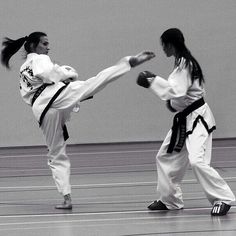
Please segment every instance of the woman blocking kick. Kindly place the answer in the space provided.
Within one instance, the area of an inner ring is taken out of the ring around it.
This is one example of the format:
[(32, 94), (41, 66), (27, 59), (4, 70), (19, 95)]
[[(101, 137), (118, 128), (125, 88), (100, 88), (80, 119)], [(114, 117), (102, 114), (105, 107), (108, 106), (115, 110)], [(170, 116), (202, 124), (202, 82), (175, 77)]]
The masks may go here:
[(68, 134), (65, 123), (69, 120), (72, 111), (78, 111), (80, 102), (84, 100), (92, 97), (109, 83), (115, 80), (128, 72), (132, 68), (149, 60), (155, 56), (153, 52), (142, 52), (135, 56), (130, 56), (122, 58), (118, 63), (102, 71), (95, 76), (85, 81), (78, 80), (78, 75), (75, 69), (69, 66), (60, 66), (53, 63), (48, 55), (49, 49), (49, 43), (47, 35), (42, 32), (34, 32), (27, 36), (14, 40), (6, 37), (3, 43), (3, 48), (1, 54), (1, 63), (9, 69), (9, 60), (23, 45), (26, 52), (26, 59), (20, 69), (20, 92), (23, 99), (32, 109), (33, 113), (41, 128), (45, 137), (46, 143), (49, 150), (48, 155), (48, 164), (52, 172), (53, 177), (58, 190), (64, 197), (64, 202), (60, 205), (56, 206), (57, 209), (72, 209), (70, 175), (70, 161), (66, 153), (66, 141), (68, 138)]
[(151, 210), (167, 210), (182, 209), (184, 206), (180, 185), (189, 164), (190, 164), (197, 180), (201, 185), (209, 201), (213, 206), (210, 214), (215, 216), (225, 215), (230, 208), (232, 202), (235, 201), (235, 196), (227, 184), (214, 169), (210, 166), (212, 146), (212, 131), (215, 130), (215, 121), (212, 113), (208, 105), (204, 100), (205, 91), (204, 90), (204, 80), (201, 68), (198, 62), (191, 54), (185, 44), (185, 40), (181, 30), (172, 28), (165, 31), (161, 37), (161, 43), (164, 51), (167, 57), (175, 56), (174, 69), (166, 80), (148, 71), (141, 72), (137, 80), (138, 85), (147, 88), (166, 102), (167, 106), (172, 112), (176, 112), (171, 129), (164, 140), (156, 157), (157, 172), (158, 176), (157, 185), (157, 191), (160, 198), (147, 207)]

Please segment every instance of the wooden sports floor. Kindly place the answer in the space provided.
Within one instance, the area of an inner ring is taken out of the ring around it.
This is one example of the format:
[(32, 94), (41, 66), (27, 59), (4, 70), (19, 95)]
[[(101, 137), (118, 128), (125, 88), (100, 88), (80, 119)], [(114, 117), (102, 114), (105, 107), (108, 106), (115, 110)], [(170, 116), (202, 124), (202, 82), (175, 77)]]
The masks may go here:
[[(201, 187), (196, 181), (191, 170), (188, 170), (182, 184), (185, 202), (185, 209), (176, 211), (152, 212), (147, 210), (148, 204), (159, 197), (156, 194), (156, 177), (155, 156), (160, 145), (157, 141), (148, 143), (138, 143), (91, 145), (75, 145), (67, 147), (72, 165), (72, 174), (71, 178), (72, 186), (73, 210), (69, 211), (53, 209), (55, 205), (61, 203), (62, 197), (58, 194), (53, 182), (50, 171), (47, 166), (46, 147), (38, 147), (0, 148), (0, 236), (107, 236), (147, 236), (160, 235), (196, 236), (207, 235), (236, 236), (236, 208), (234, 204), (226, 217), (214, 217), (210, 215), (211, 206), (206, 199)], [(236, 195), (236, 139), (214, 140), (212, 164), (227, 182)]]

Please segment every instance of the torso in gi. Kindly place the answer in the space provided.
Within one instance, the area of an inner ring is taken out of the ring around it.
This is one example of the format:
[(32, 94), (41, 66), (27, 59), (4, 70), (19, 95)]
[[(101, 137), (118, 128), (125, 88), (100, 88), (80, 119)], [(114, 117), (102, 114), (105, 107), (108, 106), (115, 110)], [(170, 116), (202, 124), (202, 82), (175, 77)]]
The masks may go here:
[[(169, 100), (171, 107), (175, 109), (177, 112), (181, 112), (183, 110), (195, 101), (196, 101), (205, 96), (205, 91), (203, 83), (200, 85), (199, 81), (200, 80), (196, 79), (192, 82), (190, 73), (189, 68), (185, 66), (185, 59), (182, 58), (178, 66), (174, 68), (173, 72), (169, 76), (167, 80), (159, 76), (156, 76), (152, 83), (150, 88), (152, 92), (161, 98), (162, 100), (167, 101)], [(205, 120), (210, 130), (215, 124), (215, 120), (213, 115), (207, 103), (206, 103), (199, 108), (188, 115), (187, 120), (187, 131), (191, 131), (193, 127), (193, 123), (198, 116), (200, 116)]]
[(20, 69), (20, 92), (23, 99), (26, 104), (31, 105), (32, 99), (35, 93), (39, 87), (43, 84), (50, 84), (40, 95), (36, 100), (32, 108), (37, 120), (39, 120), (40, 116), (42, 112), (49, 102), (52, 97), (61, 87), (66, 84), (62, 82), (70, 78), (71, 80), (75, 80), (79, 77), (77, 73), (72, 67), (66, 66), (60, 66), (52, 62), (49, 56), (41, 54), (41, 55), (35, 53), (31, 53), (27, 55), (26, 60)]

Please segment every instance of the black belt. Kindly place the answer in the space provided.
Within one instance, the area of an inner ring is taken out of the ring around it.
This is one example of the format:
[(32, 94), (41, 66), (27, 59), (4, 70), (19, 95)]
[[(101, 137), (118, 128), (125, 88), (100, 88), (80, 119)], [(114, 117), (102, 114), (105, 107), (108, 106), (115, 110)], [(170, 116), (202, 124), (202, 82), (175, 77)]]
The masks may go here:
[[(47, 112), (51, 106), (52, 104), (60, 94), (68, 85), (70, 83), (68, 83), (66, 84), (58, 90), (50, 100), (49, 102), (43, 111), (40, 117), (39, 124), (40, 127), (42, 123), (45, 116)], [(63, 134), (65, 142), (69, 137), (69, 136), (66, 125), (64, 124), (62, 128), (63, 130)]]
[[(167, 151), (167, 153), (172, 153), (173, 151), (180, 152), (182, 148), (184, 145), (186, 137), (186, 117), (195, 110), (205, 104), (205, 102), (203, 98), (200, 99), (194, 102), (189, 106), (183, 110), (184, 111), (178, 113), (174, 116), (172, 129), (172, 133), (169, 145)], [(177, 144), (176, 143), (178, 134), (179, 134), (179, 138)]]
[(32, 107), (35, 101), (40, 95), (47, 86), (52, 85), (54, 84), (43, 83), (45, 84), (43, 84), (38, 88), (34, 94), (34, 95), (31, 101), (31, 105)]
[[(58, 90), (50, 100), (49, 102), (43, 111), (40, 117), (39, 124), (40, 127), (42, 123), (45, 116), (47, 112), (51, 106), (52, 104), (62, 91), (67, 87), (69, 83), (65, 83), (65, 85)], [(35, 101), (47, 86), (52, 85), (52, 84), (45, 83), (39, 87), (36, 91), (32, 99), (31, 103), (32, 107)], [(63, 135), (65, 142), (69, 137), (69, 136), (66, 125), (64, 124), (62, 128), (63, 130)]]
[[(39, 126), (41, 126), (44, 118), (47, 112), (51, 106), (52, 104), (55, 100), (60, 94), (68, 85), (70, 83), (65, 83), (65, 85), (58, 90), (50, 100), (49, 102), (43, 111), (40, 117), (39, 122)], [(47, 86), (51, 85), (53, 84), (46, 84), (46, 83), (44, 84), (38, 88), (34, 95), (32, 99), (31, 103), (32, 107), (35, 101)], [(66, 125), (64, 124), (62, 128), (63, 130), (63, 135), (65, 142), (69, 137), (69, 136)], [(94, 98), (92, 97), (94, 96), (89, 96), (91, 97), (86, 98), (83, 100), (81, 102), (86, 100)]]

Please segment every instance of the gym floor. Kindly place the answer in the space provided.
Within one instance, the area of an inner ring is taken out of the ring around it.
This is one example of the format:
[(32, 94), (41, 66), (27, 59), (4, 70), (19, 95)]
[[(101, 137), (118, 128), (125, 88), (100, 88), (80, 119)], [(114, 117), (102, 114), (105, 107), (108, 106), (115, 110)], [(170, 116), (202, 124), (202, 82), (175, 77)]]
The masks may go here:
[[(174, 211), (159, 211), (151, 212), (146, 208), (152, 201), (158, 198), (156, 194), (156, 173), (155, 158), (160, 142), (145, 142), (141, 143), (79, 145), (69, 145), (67, 149), (72, 165), (72, 173), (71, 177), (72, 189), (73, 210), (57, 210), (53, 207), (62, 201), (62, 197), (58, 194), (47, 165), (46, 147), (26, 147), (0, 148), (0, 235), (9, 236), (50, 236), (125, 236), (182, 235), (191, 236), (212, 235), (216, 236), (221, 235), (227, 236), (236, 234), (236, 208), (234, 204), (226, 216), (214, 217), (210, 215), (211, 206), (207, 200), (200, 186), (197, 182), (190, 168), (186, 174), (182, 186), (186, 209)], [(213, 141), (212, 165), (227, 182), (236, 195), (236, 139), (231, 139)]]

